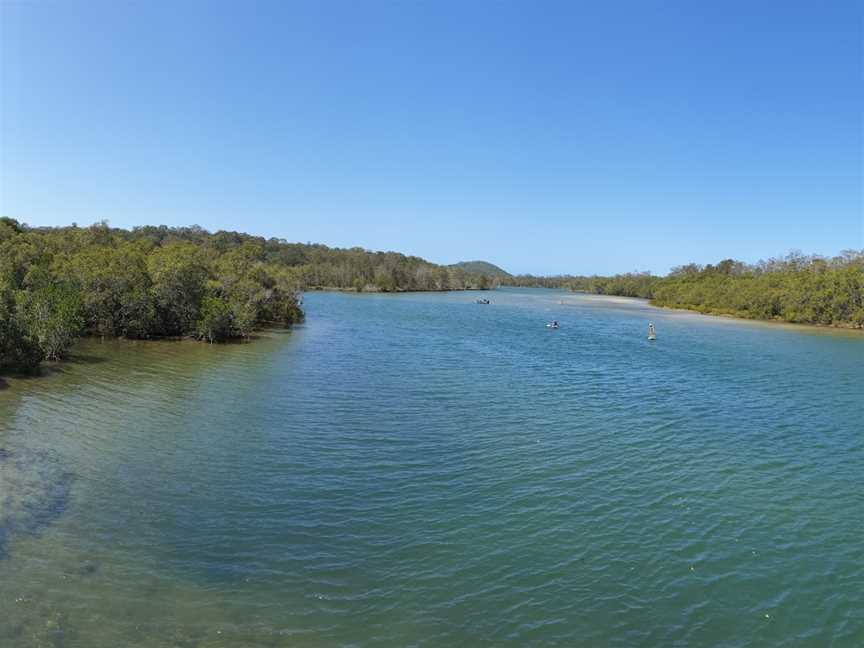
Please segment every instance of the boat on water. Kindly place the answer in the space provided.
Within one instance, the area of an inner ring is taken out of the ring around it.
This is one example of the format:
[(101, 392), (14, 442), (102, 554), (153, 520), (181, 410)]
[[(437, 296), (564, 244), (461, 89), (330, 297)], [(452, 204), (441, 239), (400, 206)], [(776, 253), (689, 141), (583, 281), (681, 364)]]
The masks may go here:
[(478, 304), (482, 304), (486, 305), (491, 304), (491, 300), (484, 298), (480, 298), (474, 302)]
[(557, 320), (555, 320), (551, 322), (546, 324), (546, 327), (552, 329), (557, 329), (561, 328)]
[(656, 332), (653, 323), (649, 322), (648, 329), (648, 340), (650, 341), (654, 341), (657, 339), (656, 336)]

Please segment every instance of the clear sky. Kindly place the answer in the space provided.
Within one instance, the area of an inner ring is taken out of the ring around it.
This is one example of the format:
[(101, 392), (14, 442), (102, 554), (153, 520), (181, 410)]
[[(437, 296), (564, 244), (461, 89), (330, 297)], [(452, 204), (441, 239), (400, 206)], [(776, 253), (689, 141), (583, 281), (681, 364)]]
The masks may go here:
[(486, 259), (515, 272), (587, 274), (649, 269), (660, 274), (685, 261), (712, 262), (729, 256), (751, 262), (795, 249), (824, 254), (864, 247), (862, 204), (862, 13), (861, 1), (550, 1), (490, 2), (485, 0), (252, 2), (56, 2), (4, 0), (0, 5), (0, 213), (34, 225), (88, 224), (103, 219), (123, 228), (139, 224), (198, 225), (332, 245), (399, 250), (442, 263)]

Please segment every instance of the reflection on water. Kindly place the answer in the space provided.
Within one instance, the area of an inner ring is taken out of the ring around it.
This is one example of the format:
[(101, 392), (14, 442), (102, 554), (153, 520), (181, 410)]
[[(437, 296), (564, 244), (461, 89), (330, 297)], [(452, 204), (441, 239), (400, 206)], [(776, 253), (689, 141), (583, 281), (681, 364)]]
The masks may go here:
[[(472, 294), (308, 295), (309, 323), (289, 333), (273, 332), (250, 344), (83, 342), (75, 362), (51, 367), (38, 380), (7, 379), (0, 398), (0, 646), (68, 646), (545, 645), (657, 646), (860, 645), (864, 548), (861, 539), (861, 500), (864, 339), (659, 311), (639, 302), (606, 300), (547, 291), (502, 290), (491, 294), (492, 305), (476, 306)], [(648, 318), (657, 324), (658, 343), (644, 340)], [(562, 323), (558, 332), (544, 328), (551, 318)]]

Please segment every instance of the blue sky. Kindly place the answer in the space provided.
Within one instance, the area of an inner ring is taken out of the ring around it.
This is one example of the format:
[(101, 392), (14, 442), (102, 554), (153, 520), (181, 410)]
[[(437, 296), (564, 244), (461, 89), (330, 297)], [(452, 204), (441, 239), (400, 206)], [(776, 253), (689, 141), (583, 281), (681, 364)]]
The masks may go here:
[(397, 1), (231, 2), (11, 2), (0, 3), (0, 213), (36, 225), (86, 224), (107, 218), (113, 226), (194, 224), (332, 245), (397, 250), (445, 263), (466, 259), (488, 259), (516, 273), (607, 273), (640, 269), (664, 273), (673, 265), (732, 257), (752, 261), (796, 249), (823, 254), (864, 247), (862, 204), (862, 6), (860, 2), (579, 2)]

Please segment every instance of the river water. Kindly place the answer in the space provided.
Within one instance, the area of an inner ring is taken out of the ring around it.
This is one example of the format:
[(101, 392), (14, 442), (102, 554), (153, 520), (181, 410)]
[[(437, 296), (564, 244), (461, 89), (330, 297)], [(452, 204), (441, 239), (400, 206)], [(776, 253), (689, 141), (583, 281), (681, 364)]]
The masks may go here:
[[(325, 293), (307, 295), (308, 323), (289, 332), (268, 332), (252, 343), (215, 346), (190, 342), (81, 342), (71, 362), (46, 368), (41, 377), (0, 381), (0, 647), (223, 646), (850, 646), (864, 646), (864, 335), (719, 319), (655, 309), (642, 302), (537, 290), (504, 289), (489, 293), (492, 305), (474, 305), (475, 293), (364, 295)], [(646, 341), (648, 320), (656, 324), (658, 341)], [(559, 331), (544, 327), (551, 318), (561, 322)]]

